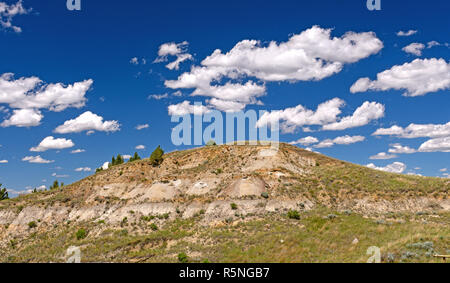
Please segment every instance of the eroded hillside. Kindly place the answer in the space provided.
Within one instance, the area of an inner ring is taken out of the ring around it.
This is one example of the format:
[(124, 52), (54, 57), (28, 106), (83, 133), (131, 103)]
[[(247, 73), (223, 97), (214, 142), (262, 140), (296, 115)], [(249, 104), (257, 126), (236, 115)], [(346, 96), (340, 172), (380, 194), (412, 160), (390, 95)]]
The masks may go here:
[[(261, 229), (248, 234), (256, 245), (265, 238), (261, 235), (270, 235), (271, 229), (285, 223), (291, 227), (285, 214), (292, 210), (315, 218), (319, 212), (345, 215), (353, 221), (374, 223), (372, 219), (391, 219), (393, 215), (408, 215), (407, 220), (431, 221), (429, 231), (444, 231), (443, 248), (448, 244), (450, 203), (448, 196), (450, 180), (387, 173), (333, 159), (286, 144), (281, 144), (278, 151), (269, 146), (233, 145), (213, 146), (166, 154), (162, 166), (152, 167), (148, 159), (116, 166), (58, 190), (36, 193), (10, 200), (0, 202), (0, 261), (61, 261), (64, 255), (52, 255), (63, 252), (74, 241), (73, 236), (79, 226), (89, 230), (87, 237), (91, 248), (99, 249), (95, 241), (115, 243), (116, 249), (104, 251), (105, 257), (91, 256), (91, 261), (132, 261), (136, 258), (146, 261), (169, 261), (173, 257), (171, 249), (176, 249), (182, 238), (189, 245), (205, 247), (215, 242), (219, 232), (228, 226), (239, 227), (236, 237), (250, 226), (265, 223)], [(30, 250), (37, 249), (34, 245), (43, 241), (57, 249), (45, 257), (30, 257)], [(121, 239), (130, 237), (139, 242), (128, 250), (124, 242), (116, 243), (112, 235)], [(305, 226), (300, 220), (290, 228), (282, 227), (274, 234), (293, 232), (291, 228)], [(238, 261), (240, 257), (233, 260), (215, 255), (208, 258), (217, 261)], [(147, 258), (139, 253), (154, 248), (156, 255)], [(284, 261), (300, 261), (299, 257), (282, 257)], [(163, 232), (155, 227), (165, 227), (165, 237), (160, 237)], [(252, 259), (245, 256), (245, 261), (259, 261), (257, 256)], [(203, 252), (197, 251), (196, 258), (204, 257)], [(30, 235), (37, 238), (30, 242)]]

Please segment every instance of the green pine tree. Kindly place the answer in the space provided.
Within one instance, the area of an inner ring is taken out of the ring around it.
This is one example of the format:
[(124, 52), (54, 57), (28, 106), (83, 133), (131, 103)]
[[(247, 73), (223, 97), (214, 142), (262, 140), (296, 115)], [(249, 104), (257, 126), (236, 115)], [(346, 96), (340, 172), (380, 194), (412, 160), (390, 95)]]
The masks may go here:
[(133, 157), (130, 158), (129, 162), (133, 162), (139, 160), (141, 160), (141, 157), (137, 154), (139, 153), (135, 152)]
[(150, 163), (155, 167), (160, 165), (161, 163), (162, 165), (163, 159), (164, 151), (162, 150), (160, 146), (158, 146), (152, 153), (150, 157)]
[(117, 165), (116, 164), (116, 160), (114, 156), (112, 157), (112, 161), (110, 165), (113, 166)]
[(8, 193), (6, 188), (1, 189), (2, 184), (0, 184), (0, 201), (4, 200), (9, 199)]
[(59, 183), (56, 179), (53, 184), (50, 188), (50, 190), (58, 189), (59, 187)]

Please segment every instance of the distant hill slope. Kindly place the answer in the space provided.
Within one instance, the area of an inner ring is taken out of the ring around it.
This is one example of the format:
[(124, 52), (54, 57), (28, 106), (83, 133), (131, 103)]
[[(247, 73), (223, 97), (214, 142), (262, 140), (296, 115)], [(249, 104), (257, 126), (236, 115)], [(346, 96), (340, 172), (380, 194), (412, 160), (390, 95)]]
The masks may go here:
[[(388, 173), (341, 161), (285, 144), (280, 144), (278, 152), (269, 146), (235, 145), (211, 146), (166, 154), (162, 166), (153, 167), (147, 159), (112, 167), (61, 189), (36, 193), (0, 202), (0, 261), (63, 261), (67, 246), (80, 244), (87, 261), (174, 261), (184, 242), (193, 261), (207, 259), (211, 261), (363, 261), (365, 256), (364, 244), (350, 244), (357, 237), (367, 237), (379, 242), (380, 246), (392, 247), (429, 236), (438, 239), (443, 253), (449, 247), (449, 198), (450, 180)], [(345, 249), (345, 256), (323, 255), (329, 245), (320, 246), (320, 241), (345, 241), (337, 234), (341, 232), (349, 243), (335, 243), (335, 249)], [(294, 247), (302, 236), (305, 243), (319, 241), (316, 247), (303, 252)], [(241, 244), (235, 241), (243, 236), (249, 239), (254, 250), (238, 253)], [(406, 257), (403, 261), (418, 259), (428, 261), (433, 259), (420, 253), (418, 257)], [(269, 254), (281, 252), (276, 246), (281, 243), (286, 252), (273, 258)], [(80, 228), (87, 232), (87, 238), (74, 236)], [(206, 248), (213, 243), (221, 249), (206, 252)], [(382, 230), (385, 235), (377, 238), (372, 234)], [(266, 247), (267, 241), (278, 241), (270, 247)], [(400, 221), (403, 225), (389, 225)], [(291, 255), (290, 248), (298, 253)], [(289, 244), (282, 238), (291, 239)], [(398, 262), (402, 255), (394, 259)]]

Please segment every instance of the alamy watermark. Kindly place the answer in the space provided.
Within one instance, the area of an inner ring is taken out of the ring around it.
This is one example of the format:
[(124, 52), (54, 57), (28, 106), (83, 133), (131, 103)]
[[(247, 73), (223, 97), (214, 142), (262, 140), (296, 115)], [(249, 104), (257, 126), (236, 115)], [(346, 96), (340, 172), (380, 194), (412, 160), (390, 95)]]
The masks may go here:
[[(258, 111), (252, 110), (233, 112), (221, 112), (217, 110), (209, 110), (198, 113), (171, 116), (171, 122), (178, 123), (172, 130), (171, 139), (173, 144), (176, 146), (184, 145), (189, 146), (196, 145), (200, 146), (206, 144), (211, 140), (219, 144), (255, 145), (262, 144), (270, 144), (272, 148), (278, 149), (279, 145), (279, 123), (278, 119), (273, 119), (267, 123), (257, 126), (258, 122), (258, 118), (262, 117), (266, 111)], [(196, 102), (193, 109), (205, 109), (201, 103)]]
[(369, 258), (366, 263), (381, 263), (381, 250), (379, 247), (375, 246), (372, 246), (368, 248), (366, 254), (371, 256)]
[(66, 4), (67, 8), (67, 9), (71, 11), (76, 10), (80, 11), (81, 9), (81, 0), (67, 0)]
[(81, 251), (79, 247), (73, 246), (71, 246), (67, 249), (66, 254), (66, 259), (67, 257), (66, 263), (81, 263)]
[(367, 0), (367, 9), (371, 11), (377, 10), (381, 10), (381, 0)]

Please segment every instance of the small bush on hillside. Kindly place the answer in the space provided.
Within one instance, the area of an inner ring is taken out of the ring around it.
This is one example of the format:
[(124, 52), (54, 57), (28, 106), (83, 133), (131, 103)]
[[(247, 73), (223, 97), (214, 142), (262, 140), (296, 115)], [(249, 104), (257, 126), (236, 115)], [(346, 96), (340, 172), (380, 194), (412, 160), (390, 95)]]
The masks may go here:
[(233, 203), (230, 204), (232, 210), (237, 210), (238, 208), (237, 204)]
[(37, 227), (37, 223), (34, 221), (30, 222), (29, 221), (28, 226), (31, 230), (32, 229)]
[(269, 194), (267, 192), (263, 192), (261, 195), (262, 197), (266, 199), (269, 198)]
[(178, 261), (181, 263), (188, 263), (188, 256), (184, 253), (179, 253), (178, 256)]
[(213, 140), (211, 140), (207, 142), (206, 146), (216, 146), (217, 145), (215, 141)]
[(153, 231), (157, 231), (158, 229), (157, 225), (153, 223), (151, 225), (150, 223), (150, 227)]
[(78, 240), (80, 240), (86, 238), (87, 234), (87, 232), (83, 229), (79, 229), (76, 234), (77, 241)]
[(290, 210), (287, 215), (289, 219), (294, 219), (298, 220), (300, 219), (300, 215), (298, 211), (294, 210)]
[(164, 151), (162, 150), (160, 146), (158, 146), (152, 153), (150, 157), (150, 163), (155, 167), (156, 167), (162, 164), (163, 160)]

